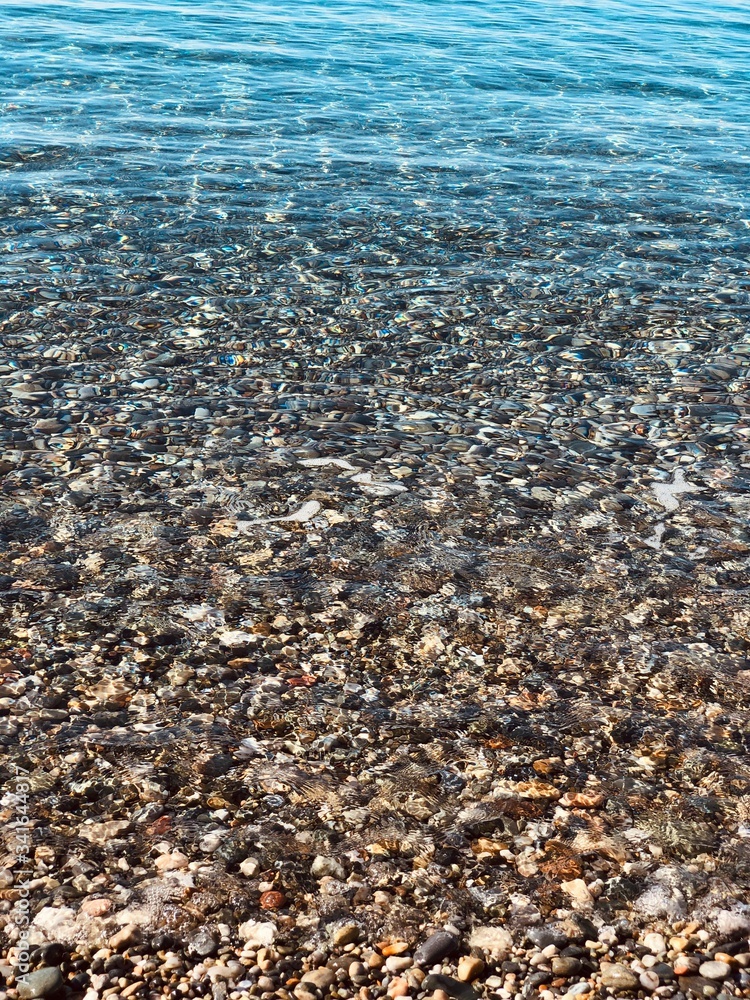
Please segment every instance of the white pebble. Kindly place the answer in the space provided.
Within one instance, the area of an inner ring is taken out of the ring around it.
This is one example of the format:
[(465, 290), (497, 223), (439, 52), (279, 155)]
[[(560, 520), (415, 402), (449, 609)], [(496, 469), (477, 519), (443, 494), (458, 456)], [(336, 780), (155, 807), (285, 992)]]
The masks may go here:
[(651, 971), (645, 971), (640, 975), (639, 980), (644, 989), (651, 991), (655, 990), (659, 985), (660, 981), (658, 975)]

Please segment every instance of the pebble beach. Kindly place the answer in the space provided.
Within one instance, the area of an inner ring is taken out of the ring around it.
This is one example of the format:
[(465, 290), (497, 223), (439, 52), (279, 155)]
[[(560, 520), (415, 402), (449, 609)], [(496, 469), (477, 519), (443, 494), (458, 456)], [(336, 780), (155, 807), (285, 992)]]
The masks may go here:
[[(619, 9), (562, 25), (554, 8), (535, 0), (525, 21), (482, 3), (456, 29), (457, 4), (438, 5), (412, 38), (421, 2), (392, 4), (387, 24), (365, 3), (351, 39), (352, 8), (210, 3), (161, 11), (147, 0), (114, 17), (121, 43), (97, 5), (0, 10), (11, 83), (0, 187), (0, 1000), (381, 1000), (634, 1000), (750, 997), (750, 341), (744, 160), (736, 145), (747, 117), (735, 5), (708, 14), (666, 5), (663, 20)], [(552, 76), (530, 69), (524, 54), (535, 18), (563, 33), (537, 52)], [(625, 87), (631, 42), (641, 48), (638, 90)], [(490, 86), (501, 51), (507, 55), (509, 96)], [(407, 97), (369, 97), (368, 82), (412, 88)], [(29, 17), (39, 29), (29, 54), (19, 44)], [(251, 16), (250, 42), (239, 42), (237, 10)], [(559, 87), (571, 95), (567, 112), (550, 104)], [(498, 148), (490, 123), (513, 121)], [(44, 137), (29, 123), (46, 108)]]

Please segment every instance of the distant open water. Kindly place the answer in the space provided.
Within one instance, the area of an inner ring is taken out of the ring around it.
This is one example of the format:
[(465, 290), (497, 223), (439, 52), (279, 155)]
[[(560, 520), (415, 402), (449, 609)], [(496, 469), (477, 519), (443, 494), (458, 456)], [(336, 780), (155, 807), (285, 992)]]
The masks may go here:
[(274, 272), (274, 288), (308, 271), (360, 293), (386, 296), (398, 286), (444, 289), (489, 286), (515, 295), (553, 294), (567, 301), (611, 287), (627, 301), (684, 304), (699, 298), (703, 308), (746, 310), (750, 248), (750, 20), (745, 2), (572, 2), (564, 0), (357, 0), (130, 2), (52, 0), (0, 4), (0, 286), (17, 296), (19, 288), (60, 287), (139, 296), (161, 281), (209, 295), (251, 262), (255, 275)]

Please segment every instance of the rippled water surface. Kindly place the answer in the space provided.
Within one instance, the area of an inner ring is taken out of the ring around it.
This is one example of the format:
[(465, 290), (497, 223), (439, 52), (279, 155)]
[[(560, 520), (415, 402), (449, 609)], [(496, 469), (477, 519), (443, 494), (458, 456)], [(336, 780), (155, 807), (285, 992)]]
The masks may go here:
[(66, 285), (155, 278), (160, 269), (214, 284), (245, 250), (260, 271), (314, 272), (383, 291), (404, 280), (450, 285), (470, 278), (520, 288), (528, 284), (569, 294), (600, 284), (668, 299), (703, 289), (738, 296), (748, 253), (748, 174), (750, 170), (750, 33), (742, 3), (532, 2), (409, 0), (394, 2), (150, 2), (76, 2), (0, 4), (2, 87), (2, 276), (6, 285), (26, 281), (29, 268), (41, 275), (64, 274)]

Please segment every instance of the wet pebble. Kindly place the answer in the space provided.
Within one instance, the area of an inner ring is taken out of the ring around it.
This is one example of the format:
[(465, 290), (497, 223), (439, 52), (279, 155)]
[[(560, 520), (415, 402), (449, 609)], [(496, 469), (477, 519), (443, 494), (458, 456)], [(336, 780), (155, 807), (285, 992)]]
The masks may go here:
[(18, 979), (17, 986), (19, 1000), (35, 1000), (35, 998), (46, 997), (60, 990), (64, 982), (60, 967), (45, 967), (26, 974)]

